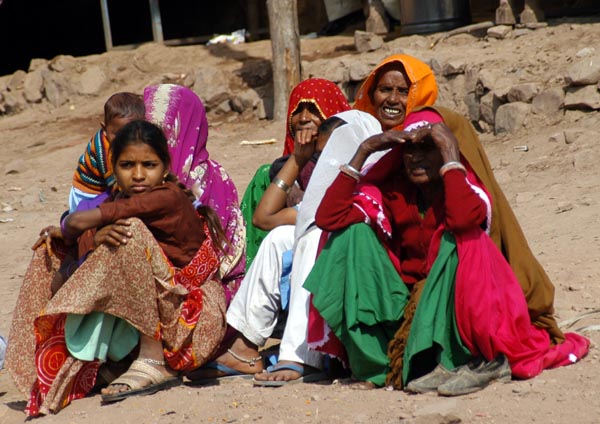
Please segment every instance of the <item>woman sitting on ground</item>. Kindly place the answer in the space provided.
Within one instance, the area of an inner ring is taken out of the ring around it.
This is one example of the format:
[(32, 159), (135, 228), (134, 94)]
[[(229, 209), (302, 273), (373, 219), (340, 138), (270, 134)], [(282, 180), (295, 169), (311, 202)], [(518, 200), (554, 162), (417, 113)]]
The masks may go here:
[[(290, 316), (295, 316), (293, 320), (288, 319), (281, 343), (279, 362), (272, 367), (269, 372), (255, 375), (255, 385), (281, 386), (288, 382), (306, 381), (309, 374), (314, 374), (315, 368), (321, 368), (322, 356), (308, 347), (313, 341), (307, 339), (309, 293), (302, 286), (315, 261), (322, 231), (314, 225), (316, 210), (327, 188), (335, 178), (340, 163), (345, 163), (351, 158), (359, 144), (369, 135), (394, 128), (401, 128), (406, 115), (415, 107), (433, 104), (437, 96), (438, 90), (432, 70), (423, 62), (413, 57), (401, 54), (387, 57), (371, 72), (358, 91), (354, 110), (339, 114), (348, 124), (334, 132), (317, 165), (298, 212), (295, 230), (293, 269), (290, 277), (292, 284), (290, 295)], [(378, 159), (377, 154), (368, 158), (371, 164)]]
[(193, 193), (199, 204), (210, 207), (218, 216), (228, 241), (227, 252), (221, 263), (218, 276), (223, 283), (228, 304), (236, 292), (244, 276), (246, 260), (245, 250), (246, 234), (244, 219), (239, 205), (237, 188), (226, 170), (215, 160), (211, 159), (207, 148), (208, 136), (208, 122), (205, 107), (197, 94), (187, 87), (175, 84), (160, 84), (146, 87), (143, 95), (147, 120), (161, 127), (168, 141), (172, 173)]
[[(288, 310), (290, 285), (289, 274), (292, 264), (292, 251), (294, 239), (294, 225), (297, 208), (286, 206), (292, 186), (299, 177), (303, 177), (302, 187), (305, 187), (311, 174), (312, 167), (305, 172), (312, 158), (319, 157), (333, 130), (346, 123), (339, 117), (335, 115), (320, 123), (317, 134), (312, 127), (306, 128), (297, 125), (296, 119), (291, 120), (299, 130), (296, 132), (294, 153), (289, 156), (262, 197), (254, 216), (256, 221), (274, 226), (262, 242), (257, 254), (227, 312), (227, 323), (237, 331), (226, 351), (215, 360), (186, 376), (192, 380), (201, 381), (213, 378), (242, 377), (251, 378), (255, 373), (263, 370), (263, 364), (258, 349), (266, 344), (268, 338), (272, 337), (278, 323)], [(287, 319), (295, 319), (292, 315)]]
[[(100, 374), (108, 381), (114, 364), (136, 358), (125, 373), (102, 391), (102, 401), (109, 402), (135, 395), (151, 393), (179, 384), (178, 371), (187, 371), (203, 365), (217, 349), (225, 333), (225, 295), (221, 281), (215, 277), (226, 248), (226, 241), (218, 218), (210, 208), (201, 206), (197, 210), (192, 203), (193, 195), (178, 183), (171, 171), (167, 140), (159, 127), (146, 121), (133, 121), (120, 130), (112, 145), (112, 164), (118, 189), (109, 200), (90, 210), (69, 214), (59, 227), (45, 227), (33, 247), (35, 252), (24, 279), (13, 318), (7, 363), (18, 388), (30, 398), (25, 411), (30, 416), (57, 412), (71, 401), (86, 396), (93, 388)], [(93, 250), (82, 264), (64, 284), (53, 284), (64, 246), (78, 241), (80, 247), (91, 246)]]
[[(331, 81), (319, 78), (310, 78), (301, 82), (294, 87), (289, 98), (283, 156), (271, 164), (264, 164), (258, 169), (249, 184), (243, 196), (241, 207), (247, 226), (246, 236), (247, 244), (246, 254), (247, 259), (246, 268), (248, 270), (262, 242), (270, 229), (283, 224), (295, 224), (295, 217), (282, 221), (278, 219), (259, 220), (255, 223), (255, 212), (264, 194), (276, 173), (271, 168), (286, 161), (294, 152), (295, 141), (299, 135), (298, 131), (302, 130), (306, 136), (311, 133), (310, 137), (314, 137), (318, 128), (323, 121), (335, 114), (350, 109), (348, 101), (338, 86)], [(293, 184), (286, 205), (292, 207), (296, 205), (301, 198), (306, 187), (301, 184), (307, 181), (317, 159), (313, 158), (303, 170), (299, 180), (300, 184)]]
[[(343, 345), (354, 377), (375, 386), (390, 385), (415, 392), (436, 391), (444, 395), (459, 395), (481, 389), (495, 379), (531, 378), (546, 368), (566, 365), (581, 359), (588, 351), (590, 341), (576, 334), (562, 334), (554, 321), (552, 302), (553, 287), (530, 251), (515, 218), (494, 177), (484, 152), (472, 127), (462, 116), (443, 108), (428, 108), (407, 116), (404, 132), (389, 131), (366, 139), (329, 188), (317, 211), (316, 222), (319, 227), (333, 232), (304, 286), (311, 292), (313, 305)], [(364, 175), (357, 171), (371, 154), (392, 147), (390, 151)], [(324, 284), (321, 275), (328, 275)]]

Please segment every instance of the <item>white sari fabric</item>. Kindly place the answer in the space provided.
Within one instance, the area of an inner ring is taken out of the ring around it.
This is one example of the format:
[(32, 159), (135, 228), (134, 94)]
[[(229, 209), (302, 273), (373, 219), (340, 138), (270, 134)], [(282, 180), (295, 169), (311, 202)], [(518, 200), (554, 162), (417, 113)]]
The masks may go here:
[[(347, 124), (336, 128), (332, 133), (316, 165), (304, 195), (303, 200), (299, 209), (296, 222), (295, 235), (296, 242), (309, 228), (314, 223), (316, 211), (327, 189), (338, 175), (340, 165), (347, 163), (351, 160), (359, 145), (366, 139), (371, 136), (382, 132), (381, 125), (373, 116), (368, 113), (356, 110), (350, 110), (333, 115), (347, 122)], [(361, 171), (363, 173), (374, 163), (385, 154), (388, 150), (372, 154), (365, 163)]]

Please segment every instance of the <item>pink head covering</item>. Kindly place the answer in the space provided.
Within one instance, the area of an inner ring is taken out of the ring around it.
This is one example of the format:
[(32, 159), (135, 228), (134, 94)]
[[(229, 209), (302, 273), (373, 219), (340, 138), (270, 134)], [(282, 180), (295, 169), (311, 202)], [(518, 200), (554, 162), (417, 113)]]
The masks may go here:
[(192, 189), (190, 171), (196, 168), (199, 164), (207, 161), (210, 155), (206, 149), (208, 134), (208, 125), (205, 108), (200, 99), (194, 92), (186, 87), (172, 84), (161, 84), (148, 87), (144, 90), (144, 101), (146, 109), (146, 119), (162, 127), (168, 142), (172, 165), (172, 171), (182, 183)]
[(200, 204), (209, 206), (218, 214), (227, 238), (231, 242), (229, 258), (224, 259), (222, 267), (230, 265), (230, 269), (223, 273), (224, 284), (231, 280), (235, 281), (232, 293), (236, 290), (245, 270), (245, 232), (243, 218), (239, 207), (237, 190), (233, 182), (221, 165), (210, 159), (206, 148), (208, 135), (208, 125), (205, 108), (198, 95), (187, 87), (173, 84), (160, 84), (147, 87), (144, 91), (144, 100), (146, 111), (146, 119), (160, 126), (163, 130), (168, 142), (171, 159), (171, 170), (185, 186), (191, 189)]

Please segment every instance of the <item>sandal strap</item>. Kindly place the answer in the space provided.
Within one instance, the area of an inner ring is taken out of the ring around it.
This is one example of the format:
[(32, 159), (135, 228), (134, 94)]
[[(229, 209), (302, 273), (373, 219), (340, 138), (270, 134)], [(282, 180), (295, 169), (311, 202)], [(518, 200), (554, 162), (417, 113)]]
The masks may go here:
[(236, 359), (251, 366), (255, 366), (257, 362), (262, 360), (262, 359), (261, 355), (255, 358), (248, 359), (241, 356), (236, 353), (231, 349), (227, 349), (228, 354), (229, 353)]
[(150, 380), (151, 384), (156, 384), (164, 380), (165, 376), (158, 370), (141, 359), (136, 359), (125, 373), (111, 383), (111, 385), (127, 385), (133, 390), (147, 386), (147, 384), (141, 384), (143, 383), (142, 379)]
[(157, 360), (150, 358), (139, 358), (135, 361), (140, 361), (147, 364), (161, 366), (165, 366), (166, 364), (167, 363), (163, 360)]

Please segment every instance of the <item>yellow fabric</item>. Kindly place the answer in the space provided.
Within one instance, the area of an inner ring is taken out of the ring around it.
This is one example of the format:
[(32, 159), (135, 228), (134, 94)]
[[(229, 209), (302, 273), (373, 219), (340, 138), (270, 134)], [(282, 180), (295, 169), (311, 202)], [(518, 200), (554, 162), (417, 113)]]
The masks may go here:
[[(399, 62), (403, 67), (409, 79), (410, 84), (405, 114), (407, 117), (417, 106), (426, 106), (433, 105), (437, 98), (438, 90), (433, 72), (427, 64), (413, 57), (402, 54), (396, 54), (388, 57), (381, 62), (369, 75), (357, 92), (354, 108), (363, 111), (367, 112), (376, 117), (376, 113), (370, 95), (370, 93), (373, 88), (379, 70), (384, 66), (393, 62)], [(397, 129), (402, 129), (400, 125)]]

